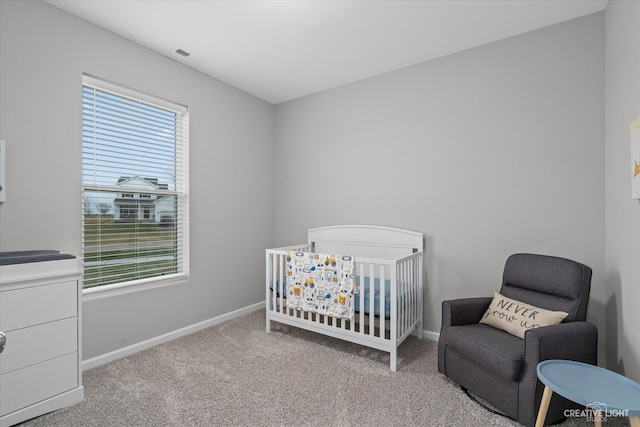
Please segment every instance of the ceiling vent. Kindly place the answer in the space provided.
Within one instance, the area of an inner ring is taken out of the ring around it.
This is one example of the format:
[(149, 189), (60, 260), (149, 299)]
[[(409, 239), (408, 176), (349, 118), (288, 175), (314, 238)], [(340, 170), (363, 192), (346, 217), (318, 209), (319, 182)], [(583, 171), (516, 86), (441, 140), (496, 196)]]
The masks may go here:
[(181, 49), (176, 49), (175, 52), (176, 53), (181, 56), (186, 57), (190, 56), (190, 53)]

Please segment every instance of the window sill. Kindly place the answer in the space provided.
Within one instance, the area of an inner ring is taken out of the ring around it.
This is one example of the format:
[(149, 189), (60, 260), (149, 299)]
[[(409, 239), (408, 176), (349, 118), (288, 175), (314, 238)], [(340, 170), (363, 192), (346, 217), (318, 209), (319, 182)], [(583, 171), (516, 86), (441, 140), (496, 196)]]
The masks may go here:
[(98, 286), (82, 290), (82, 301), (90, 301), (103, 298), (116, 296), (143, 291), (181, 284), (188, 282), (188, 275), (184, 274), (177, 274), (166, 277), (147, 279), (127, 283)]

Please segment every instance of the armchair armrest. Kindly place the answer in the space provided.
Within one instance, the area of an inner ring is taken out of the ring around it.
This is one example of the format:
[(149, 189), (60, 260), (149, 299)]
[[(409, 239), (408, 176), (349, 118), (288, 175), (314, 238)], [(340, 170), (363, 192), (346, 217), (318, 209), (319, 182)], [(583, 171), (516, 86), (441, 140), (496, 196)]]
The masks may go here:
[(455, 326), (476, 323), (478, 323), (486, 311), (492, 301), (492, 297), (478, 297), (474, 298), (467, 298), (443, 301), (442, 306), (442, 327), (449, 326)]
[[(524, 367), (519, 386), (519, 403), (520, 419), (534, 421), (541, 401), (544, 386), (537, 378), (537, 364), (542, 361), (550, 359), (558, 359), (573, 360), (596, 365), (597, 361), (597, 344), (598, 332), (596, 327), (592, 323), (584, 321), (571, 322), (537, 328), (525, 332)], [(553, 398), (547, 414), (548, 419), (562, 419), (563, 410), (575, 404), (562, 398)]]
[(593, 364), (597, 364), (597, 346), (598, 332), (596, 326), (586, 321), (575, 321), (528, 330), (525, 334), (525, 360), (535, 365), (539, 362), (550, 359), (562, 359), (573, 360)]

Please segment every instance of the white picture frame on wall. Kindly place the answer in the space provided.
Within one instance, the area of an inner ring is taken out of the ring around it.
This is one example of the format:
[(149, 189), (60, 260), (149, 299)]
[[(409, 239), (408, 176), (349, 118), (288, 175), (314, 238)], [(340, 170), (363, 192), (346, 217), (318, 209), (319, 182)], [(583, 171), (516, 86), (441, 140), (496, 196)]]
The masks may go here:
[(630, 127), (631, 141), (631, 175), (632, 199), (640, 199), (640, 116), (632, 122)]
[(6, 184), (5, 180), (6, 150), (6, 143), (4, 140), (0, 140), (0, 204), (6, 200)]

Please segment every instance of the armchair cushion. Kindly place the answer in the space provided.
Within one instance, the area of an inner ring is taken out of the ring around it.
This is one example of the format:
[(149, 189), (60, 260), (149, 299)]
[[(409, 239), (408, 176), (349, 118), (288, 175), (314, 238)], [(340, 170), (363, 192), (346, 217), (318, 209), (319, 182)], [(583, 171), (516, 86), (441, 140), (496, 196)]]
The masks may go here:
[(543, 326), (555, 325), (560, 323), (568, 316), (568, 312), (546, 310), (533, 305), (506, 297), (495, 291), (492, 302), (480, 321), (480, 323), (486, 324), (505, 331), (524, 340), (525, 331)]
[(449, 327), (448, 346), (490, 369), (510, 381), (518, 381), (521, 373), (524, 356), (524, 341), (501, 330), (482, 324), (477, 323), (466, 325)]

